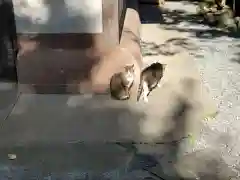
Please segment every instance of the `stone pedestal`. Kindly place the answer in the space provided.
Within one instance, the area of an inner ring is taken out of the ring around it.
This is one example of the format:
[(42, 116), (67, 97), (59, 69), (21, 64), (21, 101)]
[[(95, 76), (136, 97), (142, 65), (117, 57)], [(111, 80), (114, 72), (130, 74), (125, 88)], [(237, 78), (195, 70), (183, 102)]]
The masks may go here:
[[(119, 49), (121, 30), (125, 28), (120, 26), (124, 19), (122, 15), (125, 7), (123, 1), (101, 0), (69, 0), (49, 1), (42, 2), (41, 0), (36, 4), (34, 3), (26, 4), (27, 0), (13, 0), (19, 44), (20, 48), (18, 59), (18, 74), (20, 91), (34, 93), (80, 93), (91, 92), (106, 93), (108, 86), (110, 76), (121, 67), (125, 65), (126, 61), (119, 60), (119, 63), (113, 63), (116, 56), (112, 57), (112, 53)], [(128, 58), (127, 63), (135, 63), (139, 69), (139, 66), (136, 59)], [(102, 66), (106, 61), (110, 62), (110, 68), (106, 71)], [(96, 77), (99, 73), (104, 75), (100, 79)], [(111, 60), (107, 60), (110, 55)], [(104, 73), (98, 71), (101, 69)], [(121, 6), (119, 9), (119, 3)]]

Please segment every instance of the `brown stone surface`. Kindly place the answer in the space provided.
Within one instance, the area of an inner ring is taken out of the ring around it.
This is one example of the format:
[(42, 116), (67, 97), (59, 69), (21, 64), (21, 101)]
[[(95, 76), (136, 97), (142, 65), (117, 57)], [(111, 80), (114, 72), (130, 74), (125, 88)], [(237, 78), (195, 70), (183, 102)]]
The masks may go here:
[(120, 47), (127, 50), (128, 52), (132, 54), (133, 57), (137, 60), (139, 65), (142, 66), (142, 59), (140, 43), (140, 29), (139, 27), (141, 26), (140, 22), (140, 17), (139, 19), (138, 13), (135, 9), (129, 8), (126, 14), (125, 19), (122, 35), (120, 42)]
[[(137, 61), (133, 58), (139, 59), (135, 66), (139, 69), (139, 65), (141, 60), (141, 55), (139, 43), (139, 33), (134, 34), (140, 26), (140, 22), (137, 11), (131, 12), (127, 19), (131, 19), (134, 28), (128, 27), (128, 31), (133, 33), (138, 43), (133, 45), (132, 40), (130, 36), (124, 36), (124, 47), (128, 47), (129, 43), (129, 53), (121, 50), (118, 46), (119, 42), (118, 1), (104, 0), (103, 3), (103, 26), (104, 32), (100, 34), (49, 34), (27, 35), (19, 34), (19, 38), (20, 50), (18, 64), (18, 72), (20, 88), (20, 91), (24, 92), (39, 93), (82, 93), (88, 91), (106, 91), (109, 77), (113, 74), (120, 64), (124, 66), (123, 62), (128, 64)], [(105, 71), (104, 67), (107, 61), (108, 63), (109, 69)], [(97, 78), (95, 74), (101, 74), (101, 79)], [(118, 66), (115, 62), (119, 60)], [(123, 55), (120, 53), (125, 53), (128, 55)], [(99, 70), (101, 72), (95, 72)], [(98, 86), (92, 86), (93, 84)], [(133, 9), (128, 9), (129, 11)]]
[(92, 76), (93, 87), (95, 87), (95, 92), (101, 92), (105, 91), (106, 87), (110, 87), (109, 86), (110, 79), (113, 73), (118, 72), (122, 70), (126, 64), (134, 64), (135, 66), (135, 71), (136, 79), (134, 85), (132, 89), (133, 91), (131, 92), (137, 92), (139, 82), (140, 74), (140, 67), (138, 62), (129, 51), (118, 46), (118, 47), (109, 54), (101, 59), (100, 64), (94, 68)]
[(121, 71), (126, 64), (135, 64), (136, 78), (132, 91), (134, 93), (136, 93), (138, 87), (140, 70), (143, 64), (142, 59), (140, 47), (140, 19), (137, 10), (132, 8), (127, 8), (126, 14), (121, 38), (120, 45), (118, 46), (111, 52), (102, 58), (98, 66), (95, 67), (92, 74), (93, 80), (93, 87), (104, 87), (102, 88), (108, 87), (109, 81), (113, 73)]
[[(93, 43), (93, 38), (89, 35), (71, 35), (61, 36), (60, 38), (55, 36), (50, 36), (51, 38), (45, 36), (39, 38), (39, 41), (32, 40), (28, 40), (20, 39), (21, 48), (20, 55), (18, 63), (18, 71), (19, 81), (20, 85), (25, 85), (26, 89), (22, 91), (24, 91), (33, 84), (35, 85), (34, 93), (42, 93), (46, 92), (43, 89), (49, 90), (56, 93), (60, 91), (54, 89), (57, 86), (66, 86), (66, 84), (77, 84), (82, 81), (90, 77), (90, 72), (94, 64), (98, 62), (99, 56), (98, 51), (90, 47)], [(79, 45), (75, 42), (85, 40), (91, 43), (85, 43), (85, 48), (83, 45)], [(69, 41), (65, 39), (70, 39)], [(41, 86), (39, 88), (36, 86)], [(57, 41), (54, 39), (58, 39)]]

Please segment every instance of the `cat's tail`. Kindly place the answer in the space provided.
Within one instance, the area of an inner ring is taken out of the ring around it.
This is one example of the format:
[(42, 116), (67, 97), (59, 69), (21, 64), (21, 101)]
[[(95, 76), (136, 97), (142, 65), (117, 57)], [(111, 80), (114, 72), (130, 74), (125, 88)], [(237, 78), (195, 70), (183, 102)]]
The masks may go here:
[(140, 82), (138, 89), (137, 98), (137, 100), (138, 102), (142, 94), (143, 90), (143, 82), (141, 77)]

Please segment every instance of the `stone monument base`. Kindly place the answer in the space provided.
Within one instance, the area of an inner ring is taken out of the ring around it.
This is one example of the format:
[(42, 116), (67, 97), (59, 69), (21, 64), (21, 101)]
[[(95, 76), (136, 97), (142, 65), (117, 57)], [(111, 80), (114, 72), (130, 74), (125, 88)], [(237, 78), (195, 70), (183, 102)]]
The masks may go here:
[[(140, 35), (139, 30), (141, 25), (137, 9), (138, 1), (127, 1), (127, 7), (122, 29), (122, 32), (119, 23), (118, 1), (107, 0), (103, 0), (103, 33), (95, 34), (39, 34), (31, 36), (24, 34), (19, 34), (20, 51), (18, 61), (19, 90), (24, 93), (34, 93), (43, 94), (51, 93), (55, 94), (76, 93), (107, 93), (109, 86), (109, 82), (112, 75), (117, 72), (127, 64), (135, 64), (137, 77), (139, 77), (142, 61), (140, 47)], [(136, 91), (138, 84), (137, 79), (132, 91)], [(121, 36), (119, 40), (119, 33)]]

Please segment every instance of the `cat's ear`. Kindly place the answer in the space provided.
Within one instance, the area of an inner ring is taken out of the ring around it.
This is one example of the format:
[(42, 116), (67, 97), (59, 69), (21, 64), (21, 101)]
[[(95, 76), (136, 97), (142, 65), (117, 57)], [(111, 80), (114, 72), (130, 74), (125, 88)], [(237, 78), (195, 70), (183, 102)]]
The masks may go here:
[(126, 65), (125, 68), (125, 69), (129, 70), (127, 69), (133, 69), (134, 68), (134, 64), (128, 64), (130, 65)]
[(134, 69), (134, 64), (129, 65), (130, 68), (133, 69)]

